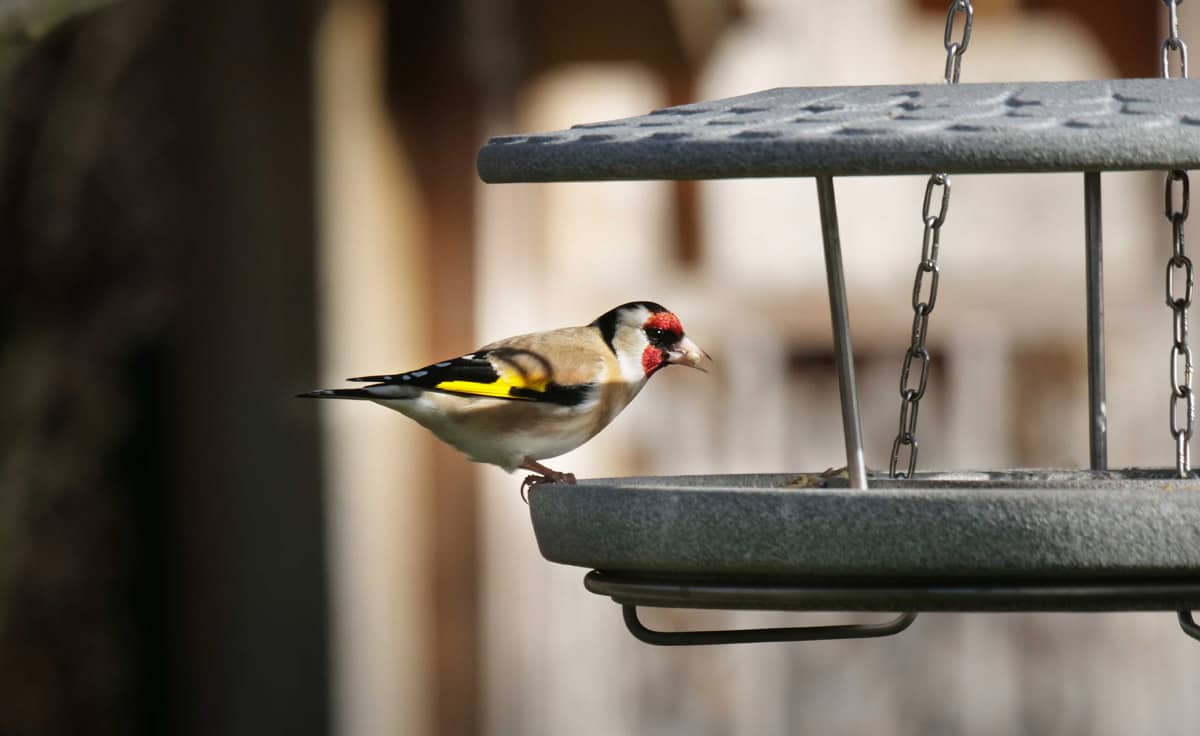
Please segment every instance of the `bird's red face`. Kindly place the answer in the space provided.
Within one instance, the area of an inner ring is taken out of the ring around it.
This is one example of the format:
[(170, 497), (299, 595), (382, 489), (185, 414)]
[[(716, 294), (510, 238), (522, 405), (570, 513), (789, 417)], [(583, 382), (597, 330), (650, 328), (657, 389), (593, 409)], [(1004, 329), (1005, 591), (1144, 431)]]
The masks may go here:
[(708, 355), (686, 337), (678, 317), (670, 312), (653, 312), (642, 326), (649, 344), (644, 349), (642, 355), (642, 367), (646, 377), (671, 364), (678, 364), (704, 370), (700, 365), (701, 360)]

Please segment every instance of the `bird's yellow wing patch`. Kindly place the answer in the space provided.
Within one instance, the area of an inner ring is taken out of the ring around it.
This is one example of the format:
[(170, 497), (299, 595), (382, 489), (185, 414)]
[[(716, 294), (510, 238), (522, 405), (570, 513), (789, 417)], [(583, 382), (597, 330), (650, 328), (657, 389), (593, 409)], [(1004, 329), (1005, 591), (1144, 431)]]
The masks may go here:
[(535, 394), (545, 393), (550, 382), (548, 367), (540, 358), (532, 360), (525, 354), (506, 351), (497, 357), (495, 379), (490, 381), (465, 380), (461, 378), (453, 378), (437, 383), (435, 387), (440, 390), (473, 395), (501, 398), (533, 399)]
[(440, 382), (434, 387), (439, 390), (457, 393), (509, 399), (514, 398), (529, 400), (533, 397), (514, 395), (513, 389), (523, 389), (527, 391), (544, 392), (547, 386), (547, 381), (543, 378), (539, 380), (529, 381), (524, 380), (519, 376), (502, 376), (495, 381), (489, 383), (461, 380), (452, 380)]

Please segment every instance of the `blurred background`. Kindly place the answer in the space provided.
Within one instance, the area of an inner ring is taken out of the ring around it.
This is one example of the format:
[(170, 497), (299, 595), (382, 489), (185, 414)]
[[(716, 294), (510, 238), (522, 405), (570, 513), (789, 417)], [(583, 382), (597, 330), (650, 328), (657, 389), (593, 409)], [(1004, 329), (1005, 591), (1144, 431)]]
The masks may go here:
[[(0, 378), (8, 399), (0, 404), (0, 734), (801, 734), (1195, 734), (1200, 727), (1200, 651), (1168, 615), (924, 615), (904, 635), (879, 641), (652, 649), (626, 634), (617, 606), (582, 589), (583, 572), (540, 559), (515, 475), (470, 464), (400, 416), (366, 404), (296, 402), (292, 394), (359, 375), (416, 367), (509, 334), (586, 322), (620, 302), (649, 298), (669, 305), (717, 362), (714, 374), (667, 371), (599, 438), (554, 464), (582, 476), (813, 470), (844, 464), (814, 186), (811, 180), (482, 186), (474, 172), (475, 151), (491, 135), (560, 127), (776, 86), (940, 81), (946, 3), (930, 0), (809, 3), (780, 0), (455, 0), (438, 4), (372, 0), (5, 0), (0, 3)], [(942, 245), (940, 305), (931, 320), (934, 375), (920, 415), (921, 468), (1086, 467), (1082, 175), (957, 176)], [(1104, 175), (1110, 465), (1168, 466), (1173, 460), (1167, 413), (1171, 321), (1161, 290), (1171, 228), (1162, 215), (1162, 174)], [(919, 255), (924, 177), (840, 179), (837, 184), (869, 465), (885, 469), (899, 409), (898, 370), (909, 338), (911, 281)], [(980, 0), (963, 82), (1156, 76), (1165, 20), (1162, 2), (1095, 3), (1084, 0)], [(751, 626), (828, 617), (753, 613), (657, 612), (653, 626)], [(1184, 40), (1195, 37), (1190, 3), (1181, 8)]]

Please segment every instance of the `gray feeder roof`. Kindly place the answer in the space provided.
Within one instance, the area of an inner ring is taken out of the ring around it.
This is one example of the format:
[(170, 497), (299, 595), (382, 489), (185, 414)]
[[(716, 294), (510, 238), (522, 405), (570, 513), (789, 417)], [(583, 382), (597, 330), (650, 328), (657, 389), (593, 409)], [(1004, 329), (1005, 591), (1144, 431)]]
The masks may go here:
[(779, 88), (731, 98), (679, 106), (628, 119), (580, 124), (563, 131), (495, 137), (478, 152), (478, 171), (484, 182), (524, 182), (923, 174), (934, 172), (985, 173), (1194, 168), (1200, 165), (1200, 80), (1127, 79), (1102, 81)]

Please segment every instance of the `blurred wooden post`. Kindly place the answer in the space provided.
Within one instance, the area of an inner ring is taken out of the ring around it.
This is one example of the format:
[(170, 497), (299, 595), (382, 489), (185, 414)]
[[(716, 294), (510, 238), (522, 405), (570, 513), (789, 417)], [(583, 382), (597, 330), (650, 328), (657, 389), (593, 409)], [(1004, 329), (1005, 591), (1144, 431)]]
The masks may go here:
[(170, 732), (186, 734), (319, 734), (329, 732), (324, 531), (316, 410), (291, 396), (315, 381), (317, 354), (313, 153), (312, 37), (318, 2), (281, 3), (273, 0), (178, 0), (167, 5), (154, 40), (165, 48), (153, 100), (170, 126), (161, 133), (177, 138), (172, 151), (184, 194), (175, 228), (188, 266), (189, 289), (170, 334), (166, 388), (175, 425), (170, 449), (172, 480), (176, 490), (168, 511), (172, 563), (168, 575)]
[[(388, 3), (388, 99), (420, 188), (425, 220), (429, 304), (427, 308), (430, 360), (453, 356), (477, 347), (474, 325), (475, 293), (475, 153), (481, 141), (483, 100), (466, 62), (464, 2), (418, 4)], [(430, 438), (432, 486), (426, 489), (429, 501), (431, 648), (433, 706), (431, 732), (449, 736), (474, 734), (480, 732), (480, 620), (479, 531), (476, 470), (459, 452)]]

